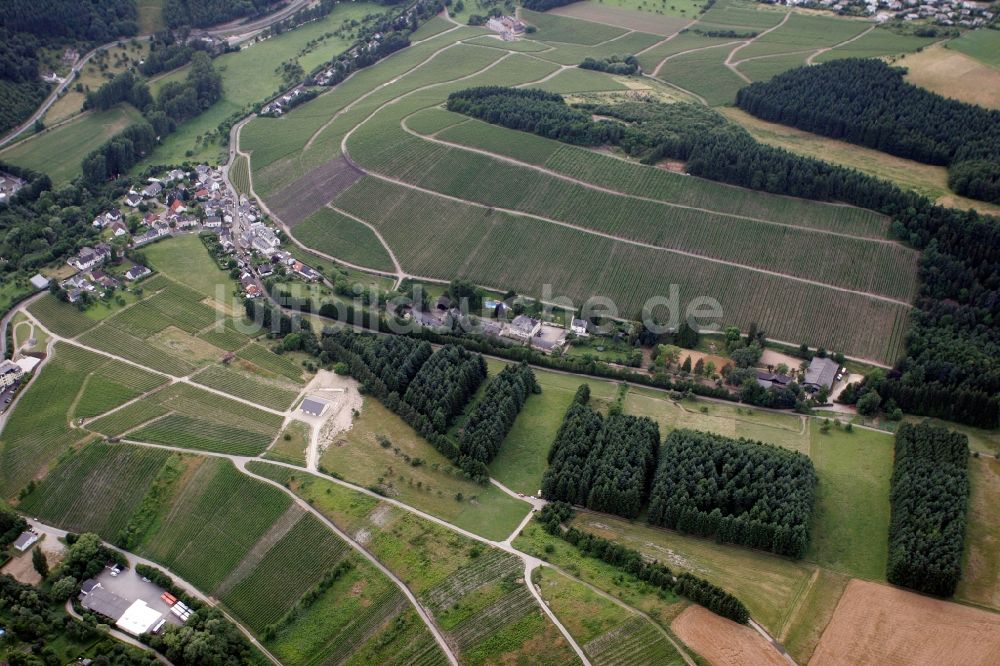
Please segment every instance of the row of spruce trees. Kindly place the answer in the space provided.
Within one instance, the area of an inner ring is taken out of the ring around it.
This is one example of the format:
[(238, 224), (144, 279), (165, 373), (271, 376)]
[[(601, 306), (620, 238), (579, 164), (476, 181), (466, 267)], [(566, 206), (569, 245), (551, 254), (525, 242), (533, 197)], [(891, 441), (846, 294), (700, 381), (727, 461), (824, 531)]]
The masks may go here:
[(454, 420), (463, 410), (486, 378), (487, 369), (484, 357), (457, 345), (446, 345), (433, 352), (429, 343), (405, 336), (379, 336), (339, 329), (326, 329), (321, 347), (329, 356), (346, 365), (351, 375), (361, 383), (365, 392), (373, 395), (401, 417), (443, 454), (454, 462), (471, 478), (482, 483), (488, 482), (487, 465), (495, 456), (529, 394), (540, 390), (530, 367), (525, 364), (505, 368), (487, 387), (456, 439), (447, 433)]
[(543, 497), (635, 519), (648, 504), (648, 523), (799, 558), (804, 556), (809, 544), (809, 521), (814, 503), (817, 478), (811, 461), (806, 455), (766, 444), (689, 430), (674, 430), (660, 448), (658, 427), (651, 419), (612, 412), (606, 419), (588, 406), (589, 388), (582, 384), (567, 411), (549, 453), (549, 466), (542, 479)]

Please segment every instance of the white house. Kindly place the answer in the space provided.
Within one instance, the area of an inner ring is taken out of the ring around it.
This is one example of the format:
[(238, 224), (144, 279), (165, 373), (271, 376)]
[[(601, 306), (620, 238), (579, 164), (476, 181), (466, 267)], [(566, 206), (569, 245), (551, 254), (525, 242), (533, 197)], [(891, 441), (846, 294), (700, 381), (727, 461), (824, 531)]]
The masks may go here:
[(541, 330), (541, 322), (525, 315), (518, 315), (510, 324), (507, 332), (509, 336), (519, 339), (527, 340), (535, 336)]
[(576, 335), (584, 337), (588, 335), (587, 326), (587, 322), (581, 319), (573, 318), (571, 322), (570, 330)]

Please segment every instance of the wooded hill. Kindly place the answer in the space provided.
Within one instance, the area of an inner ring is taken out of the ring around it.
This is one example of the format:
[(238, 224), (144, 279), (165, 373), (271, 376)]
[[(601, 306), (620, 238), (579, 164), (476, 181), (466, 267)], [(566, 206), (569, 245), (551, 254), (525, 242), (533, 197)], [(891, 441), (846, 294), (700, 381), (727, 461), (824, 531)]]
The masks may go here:
[(895, 458), (890, 494), (891, 512), (887, 577), (889, 582), (939, 596), (952, 596), (961, 577), (969, 489), (968, 466), (969, 449), (967, 436), (929, 423), (916, 424), (902, 423), (897, 431), (895, 442)]
[(736, 99), (737, 106), (758, 117), (929, 164), (949, 166), (949, 184), (958, 194), (992, 202), (1000, 202), (1000, 112), (947, 98), (906, 82), (903, 70), (876, 59), (842, 59), (811, 67), (800, 67), (774, 77), (768, 81), (754, 83), (740, 90)]
[(491, 382), (470, 414), (457, 440), (447, 432), (455, 417), (461, 414), (488, 374), (484, 356), (455, 345), (446, 345), (431, 354), (431, 346), (426, 342), (404, 336), (379, 336), (329, 328), (324, 333), (322, 346), (327, 358), (345, 363), (353, 377), (362, 383), (365, 392), (373, 395), (400, 416), (442, 453), (458, 465), (466, 475), (480, 483), (487, 483), (489, 477), (486, 465), (492, 460), (530, 393), (540, 390), (528, 365), (508, 366)]

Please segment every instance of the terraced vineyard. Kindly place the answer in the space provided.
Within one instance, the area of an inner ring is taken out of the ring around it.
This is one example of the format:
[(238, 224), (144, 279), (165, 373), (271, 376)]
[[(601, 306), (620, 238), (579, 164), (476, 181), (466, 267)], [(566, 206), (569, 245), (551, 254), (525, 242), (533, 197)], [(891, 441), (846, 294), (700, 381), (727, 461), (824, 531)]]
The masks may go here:
[(58, 335), (66, 337), (74, 337), (95, 326), (97, 322), (89, 318), (75, 307), (67, 303), (60, 301), (54, 296), (47, 294), (28, 307), (28, 311), (45, 327)]
[(160, 562), (203, 590), (212, 592), (247, 554), (254, 545), (288, 508), (291, 501), (283, 492), (271, 486), (244, 476), (226, 459), (207, 459), (177, 488), (175, 499), (164, 515), (160, 516), (158, 527), (139, 548), (139, 552)]
[(280, 541), (271, 548), (251, 573), (223, 595), (223, 602), (255, 631), (259, 632), (282, 618), (306, 592), (313, 588), (342, 557), (347, 550), (347, 544), (337, 537), (315, 517), (306, 513)]
[(107, 540), (114, 540), (127, 523), (150, 487), (168, 456), (168, 452), (127, 446), (93, 443), (65, 458), (19, 506), (21, 510), (40, 517), (45, 521), (72, 532), (96, 532)]
[(278, 356), (259, 344), (250, 344), (239, 351), (237, 357), (245, 360), (265, 370), (288, 378), (297, 383), (304, 383), (302, 377), (302, 368), (285, 356)]
[(213, 365), (195, 375), (192, 380), (203, 385), (223, 391), (231, 395), (248, 400), (270, 408), (283, 411), (290, 407), (298, 395), (298, 387), (288, 382), (271, 381), (218, 365)]
[[(83, 410), (117, 406), (159, 379), (140, 370), (118, 373), (118, 367), (106, 357), (66, 343), (55, 343), (53, 356), (48, 360), (37, 378), (20, 399), (17, 408), (11, 415), (0, 440), (0, 478), (5, 495), (10, 496), (53, 463), (68, 446), (88, 437), (85, 431), (72, 429), (69, 424), (74, 403), (79, 398)], [(105, 367), (125, 384), (112, 384), (99, 374)], [(96, 378), (91, 397), (85, 397), (80, 391)]]
[[(231, 447), (241, 451), (264, 450), (281, 427), (282, 417), (240, 402), (184, 384), (177, 383), (88, 424), (89, 428), (108, 436), (118, 436), (150, 420), (169, 413), (171, 420), (166, 423), (151, 423), (148, 430), (140, 431), (143, 436), (153, 437), (157, 443), (192, 446), (196, 443), (212, 446), (209, 450), (224, 452)], [(142, 439), (139, 433), (130, 433), (129, 438)]]
[(635, 616), (619, 627), (587, 643), (584, 648), (595, 666), (615, 665), (630, 666), (639, 666), (645, 664), (680, 665), (684, 663), (673, 647), (662, 634), (643, 618)]

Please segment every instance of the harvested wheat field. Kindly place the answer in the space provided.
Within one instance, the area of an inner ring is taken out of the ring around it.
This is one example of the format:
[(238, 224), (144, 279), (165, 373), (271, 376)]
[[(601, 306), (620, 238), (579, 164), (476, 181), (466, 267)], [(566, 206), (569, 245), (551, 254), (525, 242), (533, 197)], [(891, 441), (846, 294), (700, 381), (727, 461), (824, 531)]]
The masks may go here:
[(750, 627), (738, 624), (713, 613), (700, 606), (692, 605), (679, 615), (671, 624), (671, 629), (687, 645), (714, 666), (755, 666), (760, 665), (787, 666), (787, 660), (759, 634)]
[(910, 666), (952, 664), (967, 666), (995, 664), (1000, 660), (1000, 615), (953, 603), (931, 598), (888, 586), (855, 579), (850, 582), (810, 662), (811, 666), (874, 664), (881, 666)]

